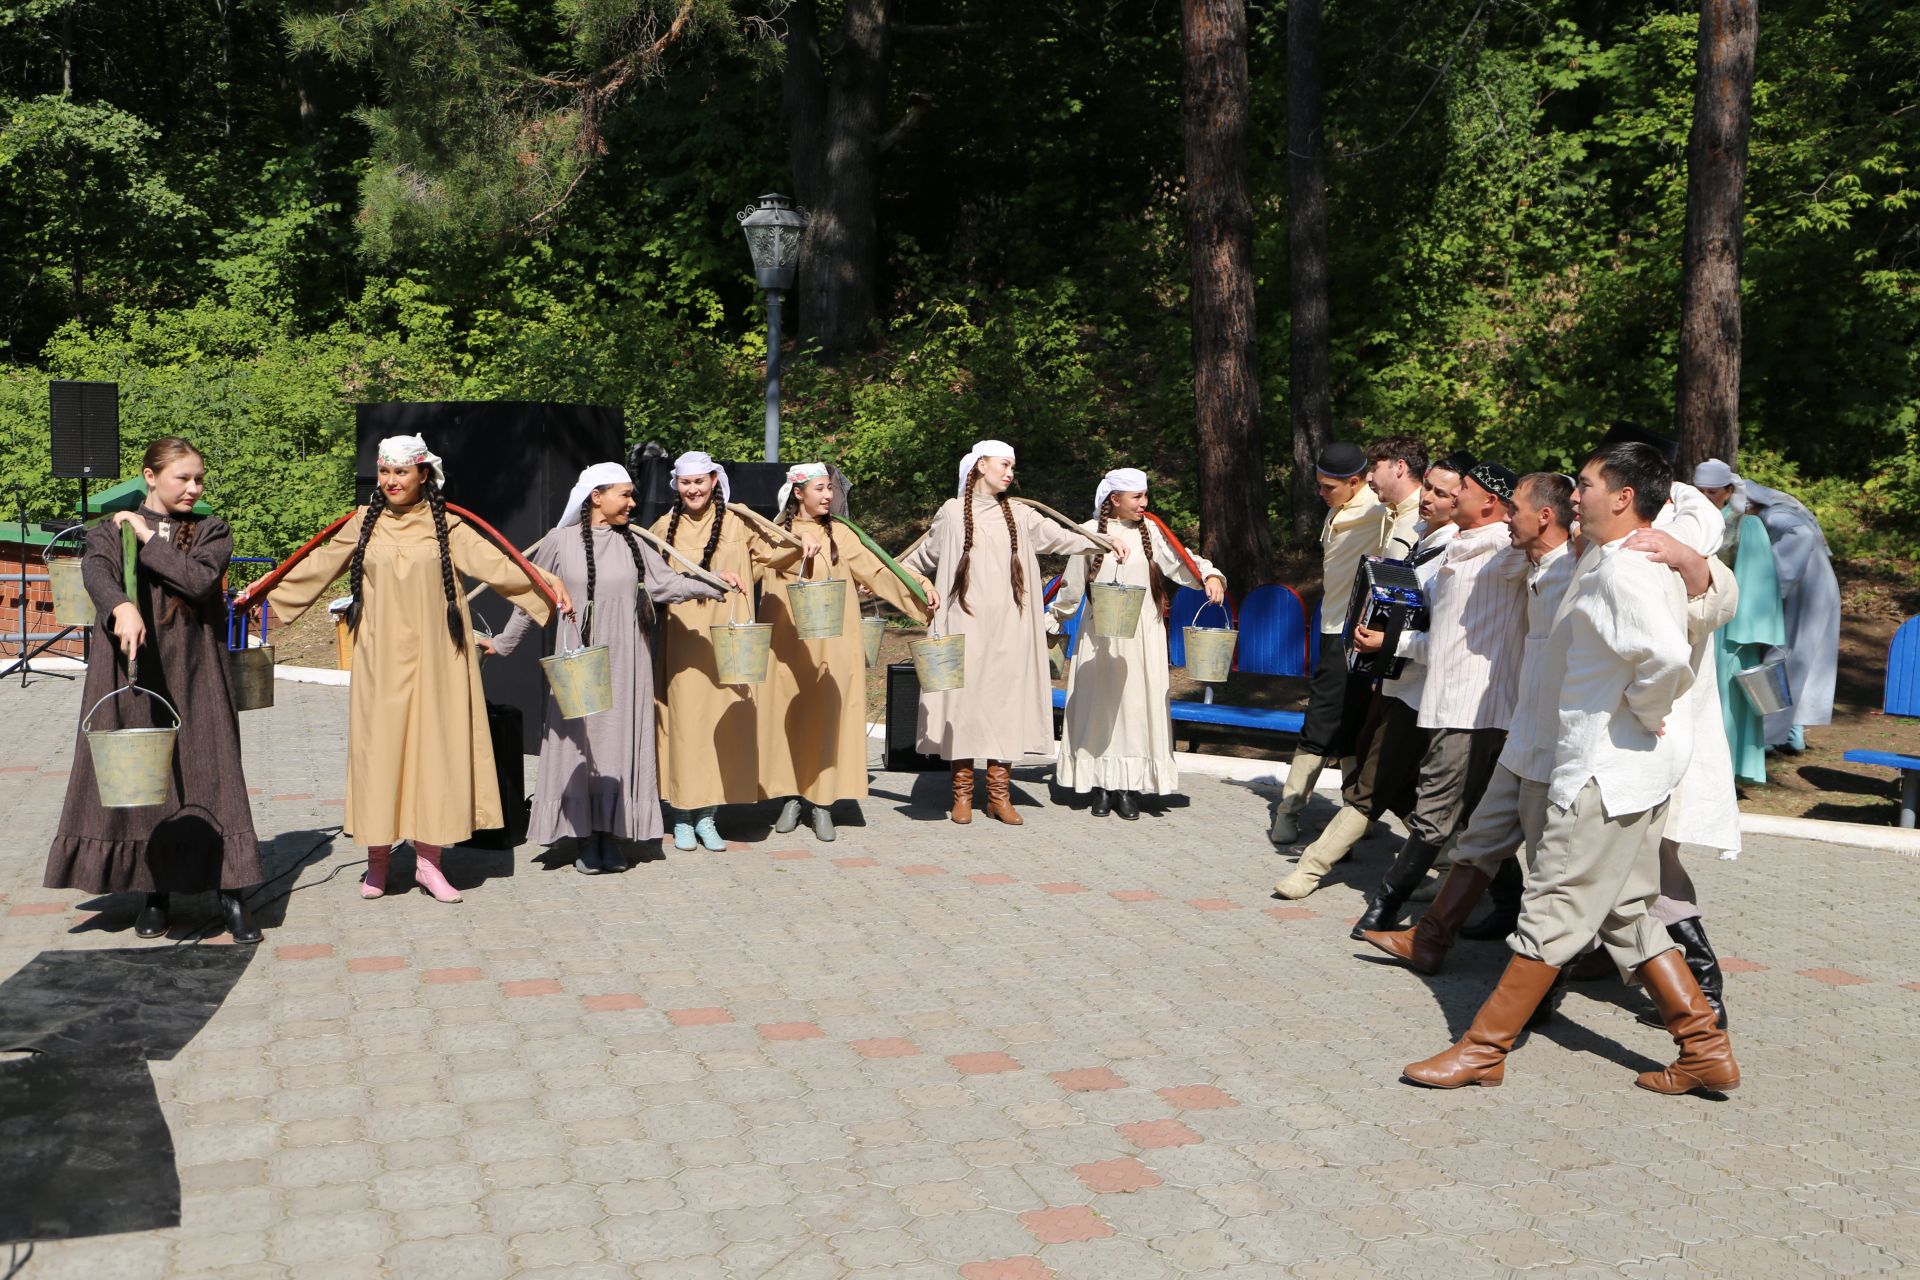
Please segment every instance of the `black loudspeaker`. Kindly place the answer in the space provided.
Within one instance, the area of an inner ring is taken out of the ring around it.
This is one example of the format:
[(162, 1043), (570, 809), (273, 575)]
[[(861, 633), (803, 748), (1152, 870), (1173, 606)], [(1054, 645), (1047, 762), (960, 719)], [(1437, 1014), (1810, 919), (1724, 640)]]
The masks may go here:
[(54, 381), (49, 383), (51, 438), (51, 474), (56, 478), (113, 479), (120, 474), (117, 383), (102, 382)]
[(891, 772), (908, 772), (942, 770), (948, 768), (948, 763), (937, 756), (921, 753), (917, 748), (917, 725), (920, 688), (915, 666), (908, 662), (888, 664), (886, 676), (885, 736), (884, 768)]
[[(447, 499), (476, 513), (522, 551), (552, 529), (581, 470), (593, 464), (625, 458), (623, 414), (618, 408), (537, 402), (372, 403), (356, 406), (357, 500), (363, 504), (372, 493), (377, 476), (378, 440), (394, 435), (419, 435), (443, 461)], [(538, 668), (539, 650), (529, 644), (511, 657), (486, 662), (482, 673), (489, 701), (519, 710), (522, 750), (537, 754), (543, 725), (545, 684)], [(473, 601), (473, 613), (495, 632), (505, 628), (513, 607), (488, 590)]]
[(524, 730), (524, 717), (518, 708), (489, 702), (487, 708), (488, 722), (494, 754), (496, 775), (505, 828), (476, 832), (468, 842), (472, 847), (513, 850), (525, 841), (529, 820), (528, 794), (525, 785), (525, 761), (521, 746)]

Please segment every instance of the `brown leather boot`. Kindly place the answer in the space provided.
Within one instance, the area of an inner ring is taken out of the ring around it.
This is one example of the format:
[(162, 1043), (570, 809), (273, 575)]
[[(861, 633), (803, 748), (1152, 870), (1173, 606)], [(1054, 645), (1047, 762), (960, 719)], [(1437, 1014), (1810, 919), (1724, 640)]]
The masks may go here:
[(1450, 869), (1427, 911), (1413, 928), (1395, 931), (1367, 931), (1362, 934), (1365, 941), (1402, 961), (1418, 972), (1429, 975), (1438, 973), (1461, 925), (1490, 885), (1492, 878), (1473, 866), (1455, 864)]
[(1640, 966), (1634, 973), (1653, 1000), (1680, 1051), (1680, 1058), (1662, 1071), (1641, 1073), (1635, 1080), (1640, 1087), (1663, 1094), (1676, 1095), (1702, 1090), (1726, 1093), (1738, 1087), (1739, 1076), (1727, 1033), (1717, 1026), (1716, 1014), (1703, 995), (1680, 949), (1669, 950)]
[(1503, 1082), (1505, 1059), (1531, 1015), (1552, 986), (1559, 973), (1559, 968), (1519, 955), (1513, 956), (1495, 989), (1482, 1006), (1465, 1035), (1449, 1050), (1403, 1068), (1403, 1075), (1412, 1082), (1434, 1088), (1450, 1089), (1472, 1084), (1495, 1088)]
[(974, 797), (974, 770), (971, 760), (956, 760), (951, 763), (952, 799), (950, 817), (952, 822), (965, 825), (971, 822)]
[(1023, 820), (1013, 806), (1010, 796), (1010, 764), (990, 760), (987, 765), (988, 802), (986, 811), (989, 816), (1008, 825), (1023, 825)]

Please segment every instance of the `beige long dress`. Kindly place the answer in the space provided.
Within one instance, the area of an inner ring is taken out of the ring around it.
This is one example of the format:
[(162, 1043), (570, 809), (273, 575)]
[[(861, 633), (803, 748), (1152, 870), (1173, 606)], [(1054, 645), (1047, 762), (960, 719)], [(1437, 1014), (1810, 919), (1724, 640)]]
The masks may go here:
[[(1178, 792), (1179, 778), (1172, 747), (1167, 629), (1150, 593), (1150, 568), (1137, 521), (1108, 520), (1107, 537), (1127, 545), (1131, 554), (1123, 565), (1109, 556), (1098, 570), (1097, 582), (1116, 582), (1149, 590), (1131, 638), (1100, 638), (1083, 622), (1068, 675), (1069, 684), (1056, 770), (1058, 785), (1081, 794), (1097, 788), (1167, 795)], [(1084, 598), (1091, 559), (1077, 558), (1070, 563), (1049, 611), (1060, 620), (1070, 619)], [(1205, 589), (1163, 534), (1153, 534), (1151, 564), (1172, 584)], [(1221, 576), (1211, 563), (1195, 554), (1202, 578)], [(1095, 531), (1097, 519), (1082, 526)]]
[[(727, 623), (731, 610), (736, 620), (746, 621), (751, 601), (731, 592), (722, 600), (691, 600), (666, 607), (660, 630), (661, 677), (656, 683), (660, 793), (670, 805), (682, 809), (755, 802), (773, 795), (763, 787), (759, 724), (764, 687), (720, 684), (708, 627)], [(713, 572), (734, 572), (750, 590), (761, 568), (781, 568), (799, 560), (799, 550), (775, 540), (735, 513), (727, 513), (710, 567)], [(710, 503), (700, 515), (683, 515), (671, 543), (673, 547), (698, 565), (709, 541), (716, 504)], [(671, 512), (654, 523), (651, 531), (664, 539), (672, 519)]]
[[(407, 840), (438, 846), (459, 845), (476, 831), (502, 826), (502, 814), (482, 686), (466, 609), (460, 609), (465, 641), (456, 648), (449, 636), (437, 538), (429, 505), (423, 501), (404, 509), (384, 509), (368, 543), (363, 564), (363, 610), (355, 645), (350, 693), (345, 834), (371, 847)], [(466, 578), (484, 583), (543, 624), (552, 611), (519, 566), (452, 512), (447, 518), (456, 592), (464, 600)], [(349, 565), (365, 515), (364, 507), (328, 541), (293, 568), (268, 597), (277, 618), (290, 624), (306, 612)]]
[(964, 545), (964, 513), (959, 498), (941, 506), (925, 539), (902, 561), (903, 567), (934, 579), (941, 602), (931, 626), (942, 633), (965, 635), (964, 688), (947, 692), (921, 692), (918, 724), (919, 750), (946, 759), (1016, 761), (1027, 755), (1052, 753), (1051, 684), (1046, 657), (1044, 583), (1036, 556), (1041, 554), (1090, 555), (1103, 550), (1089, 536), (1064, 527), (1032, 508), (1013, 502), (1025, 591), (1018, 609), (1011, 593), (1013, 554), (1000, 504), (975, 490), (967, 609), (954, 602), (952, 588)]
[[(828, 805), (839, 799), (863, 799), (868, 793), (864, 644), (860, 627), (859, 586), (919, 621), (926, 621), (926, 609), (892, 570), (843, 526), (830, 530), (809, 516), (795, 519), (795, 532), (810, 533), (823, 549), (811, 567), (812, 577), (846, 579), (841, 635), (830, 639), (802, 640), (797, 631), (787, 592), (800, 577), (803, 565), (762, 571), (762, 620), (774, 625), (772, 663), (767, 682), (762, 686), (759, 749), (762, 784), (769, 797), (798, 795), (815, 805)], [(829, 536), (840, 557), (836, 565), (828, 560)], [(921, 578), (923, 589), (932, 590), (932, 584)]]

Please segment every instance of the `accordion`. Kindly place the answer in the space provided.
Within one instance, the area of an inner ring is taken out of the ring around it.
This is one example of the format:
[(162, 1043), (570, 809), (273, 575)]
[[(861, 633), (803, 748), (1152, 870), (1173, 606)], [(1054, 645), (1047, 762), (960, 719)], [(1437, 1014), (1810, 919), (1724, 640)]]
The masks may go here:
[[(1429, 611), (1423, 588), (1410, 563), (1378, 557), (1366, 557), (1360, 565), (1351, 594), (1343, 636), (1347, 644), (1348, 671), (1386, 680), (1400, 676), (1408, 660), (1394, 654), (1400, 635), (1407, 630), (1425, 631), (1429, 624)], [(1361, 653), (1352, 649), (1352, 638), (1356, 626), (1386, 633), (1382, 649), (1375, 653)]]

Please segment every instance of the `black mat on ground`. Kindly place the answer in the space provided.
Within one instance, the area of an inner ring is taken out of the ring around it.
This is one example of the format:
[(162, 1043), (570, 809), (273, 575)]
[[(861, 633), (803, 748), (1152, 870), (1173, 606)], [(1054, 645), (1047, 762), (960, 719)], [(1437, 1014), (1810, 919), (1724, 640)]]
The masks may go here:
[(43, 952), (0, 985), (0, 1050), (31, 1050), (91, 1063), (115, 1060), (167, 1060), (185, 1046), (219, 1007), (248, 965), (254, 948), (221, 946), (158, 946), (149, 948)]
[(51, 1240), (173, 1227), (180, 1222), (180, 1190), (171, 1138), (147, 1064), (139, 1059), (86, 1065), (56, 1056), (38, 1055), (0, 1063), (0, 1198), (0, 1241)]

